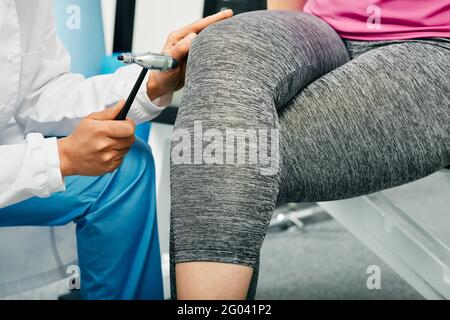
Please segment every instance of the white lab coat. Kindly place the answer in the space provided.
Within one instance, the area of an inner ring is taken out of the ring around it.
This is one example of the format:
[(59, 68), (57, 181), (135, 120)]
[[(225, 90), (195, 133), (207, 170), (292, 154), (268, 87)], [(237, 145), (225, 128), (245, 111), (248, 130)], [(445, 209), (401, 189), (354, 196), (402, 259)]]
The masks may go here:
[[(78, 74), (70, 73), (70, 56), (56, 35), (52, 4), (52, 0), (0, 0), (0, 208), (34, 197), (49, 197), (52, 193), (64, 190), (64, 182), (60, 170), (56, 138), (43, 138), (68, 135), (82, 118), (93, 112), (99, 111), (126, 97), (131, 90), (140, 70), (137, 66), (122, 67), (115, 74), (98, 76), (87, 79)], [(171, 100), (169, 95), (152, 102), (148, 99), (144, 82), (129, 115), (135, 122), (139, 123), (154, 119)]]

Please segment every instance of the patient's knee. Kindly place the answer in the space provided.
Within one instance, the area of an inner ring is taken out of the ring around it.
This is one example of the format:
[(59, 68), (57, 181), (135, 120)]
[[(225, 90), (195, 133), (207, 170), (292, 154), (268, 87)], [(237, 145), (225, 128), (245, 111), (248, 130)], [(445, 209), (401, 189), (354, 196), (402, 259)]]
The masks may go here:
[(245, 13), (211, 25), (204, 30), (195, 38), (189, 56), (190, 64), (197, 66), (228, 66), (239, 63), (241, 67), (247, 64), (254, 69), (254, 59), (253, 61), (254, 52), (257, 50), (264, 52), (264, 48), (268, 46), (268, 41), (269, 33), (264, 27), (265, 21), (271, 20), (270, 15), (264, 12), (252, 12)]

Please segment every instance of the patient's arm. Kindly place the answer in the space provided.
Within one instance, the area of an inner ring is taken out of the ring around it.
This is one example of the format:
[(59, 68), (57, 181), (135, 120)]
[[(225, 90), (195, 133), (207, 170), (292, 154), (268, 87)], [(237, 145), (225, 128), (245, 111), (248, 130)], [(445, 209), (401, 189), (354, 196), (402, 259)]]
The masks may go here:
[(267, 9), (270, 10), (301, 10), (305, 4), (306, 4), (307, 0), (267, 0)]

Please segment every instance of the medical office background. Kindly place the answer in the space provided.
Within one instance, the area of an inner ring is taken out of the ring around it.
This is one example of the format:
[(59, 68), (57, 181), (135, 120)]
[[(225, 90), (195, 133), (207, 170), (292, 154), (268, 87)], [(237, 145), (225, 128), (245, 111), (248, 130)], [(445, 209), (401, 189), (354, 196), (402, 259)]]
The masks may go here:
[[(260, 280), (257, 298), (266, 299), (403, 299), (450, 298), (450, 174), (440, 172), (417, 182), (384, 192), (381, 199), (359, 199), (354, 202), (342, 202), (322, 205), (312, 204), (290, 204), (277, 209), (262, 251)], [(58, 23), (58, 31), (72, 54), (78, 49), (84, 57), (73, 57), (74, 69), (87, 75), (104, 72), (119, 66), (112, 55), (118, 47), (136, 52), (160, 51), (168, 33), (201, 18), (206, 14), (230, 7), (239, 12), (264, 8), (265, 0), (54, 0)], [(0, 229), (0, 298), (53, 299), (67, 292), (68, 267), (76, 264), (74, 225), (56, 228), (12, 228)], [(183, 93), (179, 92), (175, 96), (171, 107), (157, 120), (140, 128), (142, 137), (147, 135), (155, 157), (158, 220), (165, 298), (169, 297), (169, 256), (170, 177), (169, 172), (172, 125)], [(118, 43), (117, 7), (122, 11), (123, 22), (132, 21), (132, 30), (125, 25), (122, 35), (133, 35), (124, 43)], [(405, 234), (418, 233), (409, 239), (387, 232), (390, 223), (396, 224)], [(342, 215), (358, 220), (356, 224), (345, 219)], [(426, 257), (421, 260), (422, 248), (426, 248)], [(429, 272), (437, 273), (430, 281)], [(374, 234), (373, 239), (363, 233)], [(80, 21), (72, 20), (78, 14)], [(385, 220), (388, 215), (392, 217), (392, 221)], [(125, 16), (134, 12), (133, 17)]]

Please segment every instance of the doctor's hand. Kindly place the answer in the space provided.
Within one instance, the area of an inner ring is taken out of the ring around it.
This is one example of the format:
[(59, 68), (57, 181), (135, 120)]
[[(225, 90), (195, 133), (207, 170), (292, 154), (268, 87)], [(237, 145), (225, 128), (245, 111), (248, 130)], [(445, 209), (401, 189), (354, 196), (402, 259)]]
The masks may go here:
[(94, 113), (82, 120), (79, 125), (72, 134), (65, 138), (58, 140), (58, 144), (61, 172), (63, 176), (79, 175), (86, 176), (99, 176), (113, 171), (119, 167), (124, 157), (134, 143), (135, 123), (128, 119), (124, 121), (118, 121), (113, 119), (118, 115), (125, 102), (120, 102), (115, 107), (107, 109), (103, 111)]
[(177, 60), (179, 63), (176, 69), (164, 72), (156, 71), (151, 71), (147, 87), (148, 97), (152, 100), (174, 92), (182, 88), (184, 85), (187, 57), (193, 41), (197, 34), (210, 25), (216, 22), (229, 18), (233, 16), (233, 10), (226, 10), (207, 17), (178, 30), (170, 33), (164, 46), (162, 52), (168, 54)]

